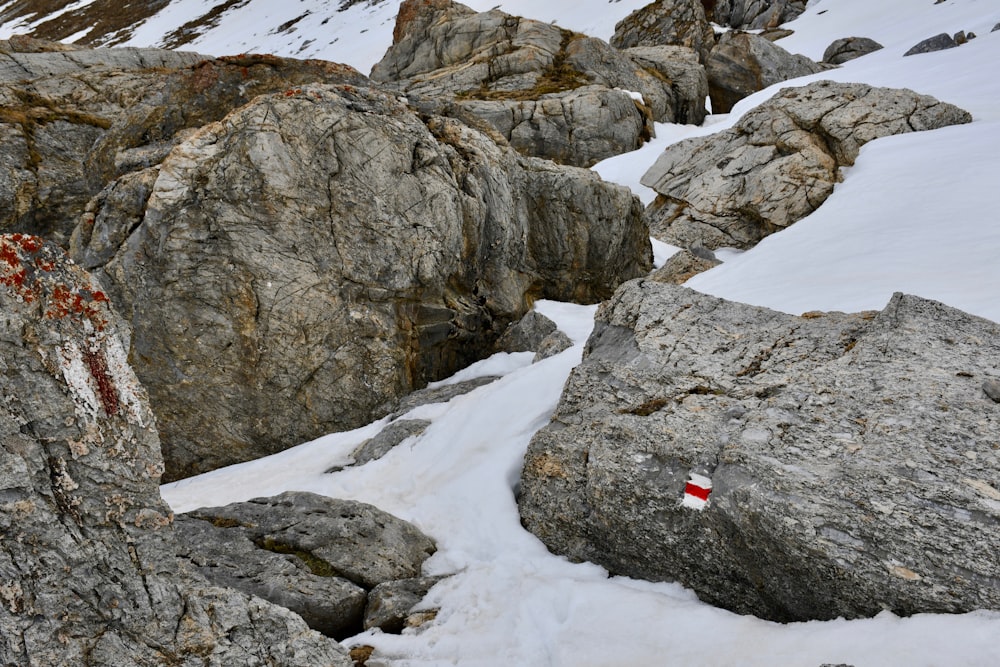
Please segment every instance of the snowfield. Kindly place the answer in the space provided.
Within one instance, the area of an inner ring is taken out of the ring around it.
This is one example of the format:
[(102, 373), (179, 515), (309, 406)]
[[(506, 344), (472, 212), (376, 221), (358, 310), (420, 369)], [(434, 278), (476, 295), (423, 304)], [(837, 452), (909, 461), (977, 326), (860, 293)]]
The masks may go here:
[[(398, 636), (366, 631), (345, 643), (378, 648), (368, 665), (559, 666), (639, 665), (807, 667), (840, 662), (859, 667), (994, 667), (1000, 664), (1000, 612), (899, 617), (886, 612), (870, 620), (776, 624), (711, 608), (679, 585), (615, 578), (594, 564), (573, 564), (549, 554), (539, 541), (521, 528), (514, 498), (526, 445), (553, 412), (568, 373), (580, 360), (595, 308), (543, 302), (536, 306), (572, 337), (575, 347), (534, 365), (530, 354), (500, 355), (463, 372), (463, 376), (503, 373), (503, 378), (447, 403), (420, 407), (407, 416), (432, 420), (433, 425), (377, 461), (329, 475), (323, 470), (350, 462), (350, 451), (385, 425), (383, 420), (351, 432), (330, 435), (268, 458), (223, 469), (162, 487), (163, 497), (179, 512), (298, 489), (368, 502), (413, 522), (437, 541), (440, 551), (425, 564), (425, 573), (452, 575), (437, 585), (420, 607), (441, 609), (433, 623)], [(653, 195), (637, 181), (666, 146), (685, 137), (718, 131), (783, 87), (822, 78), (912, 89), (966, 108), (976, 119), (969, 125), (878, 140), (866, 146), (831, 198), (812, 215), (743, 254), (727, 253), (724, 264), (689, 281), (690, 288), (784, 311), (881, 309), (895, 291), (912, 292), (1000, 322), (1000, 214), (995, 200), (1000, 174), (1000, 32), (989, 32), (1000, 20), (1000, 2), (990, 0), (813, 0), (780, 45), (818, 60), (833, 39), (850, 36), (873, 37), (887, 48), (832, 71), (777, 86), (746, 99), (728, 116), (712, 116), (704, 127), (660, 125), (657, 139), (638, 151), (608, 160), (594, 168), (606, 178), (629, 185), (647, 203)], [(399, 1), (357, 5), (338, 13), (335, 2), (251, 0), (187, 48), (215, 55), (251, 51), (342, 61), (367, 72), (388, 47)], [(479, 11), (495, 7), (607, 38), (618, 21), (647, 0), (473, 0), (466, 3)], [(135, 32), (131, 45), (154, 45), (165, 34), (211, 8), (209, 0), (176, 0)], [(903, 52), (924, 38), (963, 30), (979, 36), (957, 49), (903, 58)], [(305, 14), (290, 31), (268, 29)], [(659, 243), (656, 256), (661, 263), (671, 250)]]

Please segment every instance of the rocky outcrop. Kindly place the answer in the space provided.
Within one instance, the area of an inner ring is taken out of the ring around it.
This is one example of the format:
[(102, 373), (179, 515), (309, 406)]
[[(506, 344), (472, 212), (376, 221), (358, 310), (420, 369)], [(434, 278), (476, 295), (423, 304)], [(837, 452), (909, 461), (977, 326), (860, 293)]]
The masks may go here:
[(349, 67), (315, 61), (297, 61), (266, 56), (246, 56), (209, 60), (197, 54), (153, 49), (59, 49), (33, 40), (13, 39), (0, 49), (0, 132), (5, 148), (0, 161), (0, 230), (38, 234), (65, 246), (85, 204), (118, 176), (155, 166), (191, 130), (218, 119), (259, 94), (284, 90), (308, 82), (365, 83), (365, 77)]
[[(388, 582), (411, 579), (420, 573), (421, 563), (435, 551), (434, 543), (412, 525), (364, 503), (332, 499), (304, 492), (287, 492), (272, 498), (262, 498), (218, 508), (201, 509), (177, 518), (179, 555), (212, 583), (256, 595), (296, 612), (314, 629), (339, 639), (361, 631), (369, 591)], [(378, 595), (379, 605), (384, 604), (384, 595)]]
[(610, 41), (611, 46), (620, 49), (642, 46), (659, 46), (663, 45), (684, 46), (696, 52), (703, 63), (715, 45), (715, 32), (706, 16), (704, 4), (701, 0), (658, 0), (633, 12), (615, 26), (615, 32)]
[(713, 113), (727, 113), (739, 101), (753, 93), (779, 82), (798, 77), (817, 73), (824, 70), (822, 66), (803, 56), (790, 53), (766, 38), (750, 33), (731, 32), (723, 35), (709, 56), (706, 65)]
[(822, 81), (781, 91), (775, 97), (746, 114), (732, 129), (704, 137), (683, 141), (668, 148), (640, 181), (661, 194), (646, 211), (653, 236), (683, 248), (698, 243), (710, 248), (729, 247), (750, 248), (762, 238), (797, 221), (822, 205), (840, 179), (839, 167), (853, 164), (862, 145), (879, 137), (970, 122), (972, 116), (959, 108), (910, 91)]
[(379, 628), (384, 632), (401, 633), (409, 618), (411, 610), (426, 596), (429, 591), (441, 578), (437, 577), (420, 577), (411, 579), (387, 582), (374, 588), (369, 595), (369, 601), (365, 611), (364, 629)]
[(661, 267), (651, 274), (650, 278), (654, 281), (680, 285), (684, 283), (692, 277), (721, 264), (711, 251), (704, 251), (697, 254), (687, 249), (682, 249), (670, 257)]
[(34, 236), (0, 235), (0, 292), (3, 401), (0, 410), (0, 532), (0, 663), (62, 666), (147, 665), (349, 665), (344, 649), (308, 629), (298, 616), (256, 598), (214, 586), (178, 565), (171, 512), (159, 497), (158, 485), (162, 462), (153, 417), (143, 391), (127, 363), (122, 337), (126, 330), (98, 285), (59, 249)]
[(467, 114), (485, 121), (522, 153), (586, 167), (606, 157), (637, 148), (652, 133), (652, 121), (700, 123), (704, 116), (704, 91), (691, 87), (689, 69), (700, 67), (685, 55), (673, 68), (686, 75), (674, 79), (668, 66), (651, 68), (597, 39), (564, 30), (554, 25), (512, 16), (497, 10), (481, 13), (447, 0), (406, 0), (400, 7), (391, 48), (371, 72), (372, 79), (394, 87), (423, 111), (462, 117)]
[(859, 37), (849, 37), (836, 40), (830, 44), (824, 52), (822, 61), (828, 64), (839, 65), (884, 48), (881, 44), (869, 38)]
[(724, 26), (747, 29), (770, 29), (796, 18), (805, 10), (807, 0), (704, 0), (710, 20)]
[[(591, 172), (522, 157), (456, 120), (418, 117), (394, 97), (371, 89), (344, 86), (298, 88), (259, 98), (175, 147), (160, 167), (141, 223), (100, 273), (111, 297), (133, 325), (131, 360), (153, 399), (167, 463), (167, 477), (172, 479), (270, 453), (333, 431), (357, 427), (391, 411), (397, 399), (486, 355), (509, 322), (522, 316), (535, 298), (592, 302), (607, 297), (620, 282), (649, 271), (651, 254), (639, 202), (624, 188), (604, 183)], [(116, 210), (94, 205), (94, 222), (117, 216)], [(79, 238), (96, 238), (83, 221)], [(133, 225), (135, 216), (122, 215), (120, 227)], [(77, 256), (93, 256), (82, 241)]]
[(867, 617), (887, 609), (899, 614), (1000, 609), (1000, 455), (993, 445), (1000, 437), (1000, 407), (981, 391), (982, 382), (1000, 376), (1000, 326), (919, 297), (896, 295), (881, 313), (811, 313), (798, 317), (710, 297), (679, 287), (642, 280), (628, 283), (601, 308), (582, 363), (572, 372), (551, 423), (534, 437), (526, 454), (519, 504), (523, 523), (555, 553), (600, 564), (616, 574), (655, 580), (676, 580), (694, 589), (702, 600), (737, 612), (780, 621)]

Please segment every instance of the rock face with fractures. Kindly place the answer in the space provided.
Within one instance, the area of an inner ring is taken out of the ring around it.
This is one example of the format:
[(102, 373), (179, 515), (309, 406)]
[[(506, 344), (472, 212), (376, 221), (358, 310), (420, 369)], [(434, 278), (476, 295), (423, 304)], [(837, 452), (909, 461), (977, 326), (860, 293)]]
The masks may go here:
[[(259, 98), (175, 147), (160, 167), (139, 225), (99, 272), (113, 300), (133, 326), (131, 360), (154, 402), (170, 479), (267, 454), (333, 431), (356, 427), (390, 411), (396, 399), (491, 352), (494, 340), (538, 298), (592, 302), (609, 296), (617, 285), (650, 269), (651, 253), (639, 202), (624, 188), (607, 184), (590, 172), (520, 156), (456, 120), (419, 117), (392, 96), (371, 89), (343, 86), (298, 88)], [(128, 228), (136, 219), (127, 205), (129, 182), (114, 185), (123, 191), (92, 208), (103, 229)], [(83, 243), (74, 248), (83, 257), (108, 255), (104, 241), (97, 250)], [(134, 187), (148, 188), (147, 180), (135, 178)]]
[(36, 40), (15, 39), (0, 43), (0, 135), (5, 149), (0, 157), (0, 230), (36, 234), (65, 246), (87, 201), (120, 176), (156, 166), (189, 131), (220, 118), (260, 94), (285, 90), (313, 82), (363, 84), (368, 80), (351, 68), (337, 64), (252, 55), (208, 60), (199, 54), (153, 49), (75, 49)]
[(807, 0), (702, 0), (708, 10), (710, 20), (721, 25), (734, 28), (757, 29), (774, 28), (799, 16), (806, 8)]
[(619, 49), (641, 46), (651, 46), (670, 45), (687, 47), (695, 51), (704, 63), (715, 44), (715, 33), (705, 13), (705, 3), (700, 0), (659, 0), (635, 11), (617, 24), (609, 44)]
[(675, 286), (642, 280), (628, 283), (600, 309), (582, 364), (573, 371), (551, 423), (532, 439), (525, 461), (519, 505), (524, 524), (555, 553), (602, 564), (613, 573), (653, 580), (676, 580), (694, 589), (703, 600), (737, 612), (780, 621), (864, 617), (888, 609), (899, 614), (1000, 609), (1000, 451), (1000, 407), (984, 393), (983, 384), (1000, 376), (1000, 327), (924, 298), (896, 295), (880, 313), (811, 313), (798, 317), (718, 299)]
[(448, 0), (406, 0), (400, 7), (392, 46), (371, 73), (372, 79), (397, 88), (421, 109), (457, 116), (470, 115), (484, 120), (521, 152), (586, 167), (603, 158), (637, 148), (652, 131), (652, 121), (698, 123), (704, 118), (705, 78), (698, 60), (668, 52), (654, 68), (596, 39), (561, 29), (554, 25), (512, 16), (497, 10), (480, 13)]
[(713, 113), (728, 113), (736, 103), (751, 94), (779, 82), (824, 71), (824, 67), (803, 56), (790, 53), (771, 41), (756, 34), (733, 32), (723, 34), (707, 59), (706, 68)]
[(822, 205), (840, 179), (839, 167), (853, 165), (863, 144), (880, 137), (971, 122), (971, 115), (957, 107), (911, 91), (820, 81), (801, 88), (787, 88), (745, 115), (733, 128), (713, 135), (682, 141), (669, 147), (640, 180), (660, 194), (647, 210), (647, 218), (654, 237), (684, 247), (700, 243), (708, 248), (730, 247), (749, 248), (766, 236), (792, 224)]
[(0, 235), (0, 355), (3, 403), (0, 409), (0, 532), (0, 663), (69, 666), (138, 665), (350, 665), (343, 648), (308, 629), (301, 619), (288, 611), (228, 589), (214, 587), (178, 565), (170, 511), (159, 497), (158, 485), (162, 464), (154, 421), (144, 393), (126, 361), (123, 324), (110, 309), (108, 297), (86, 273), (69, 262), (62, 250), (31, 235)]

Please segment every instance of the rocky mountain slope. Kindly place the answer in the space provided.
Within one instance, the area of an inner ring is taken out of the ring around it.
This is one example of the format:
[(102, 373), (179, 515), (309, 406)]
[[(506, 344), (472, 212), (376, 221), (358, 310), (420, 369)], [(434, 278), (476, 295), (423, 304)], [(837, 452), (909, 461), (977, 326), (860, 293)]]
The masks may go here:
[[(838, 32), (806, 57), (780, 47), (843, 15), (796, 2), (616, 3), (599, 38), (572, 31), (600, 13), (578, 10), (563, 27), (492, 8), (435, 0), (307, 6), (275, 28), (263, 0), (204, 6), (180, 0), (105, 20), (110, 8), (98, 1), (57, 8), (21, 1), (0, 5), (0, 19), (39, 30), (1, 42), (0, 295), (4, 305), (4, 439), (0, 616), (2, 661), (59, 664), (593, 664), (648, 663), (669, 653), (691, 664), (770, 664), (837, 661), (864, 665), (864, 627), (878, 628), (878, 664), (942, 664), (936, 655), (961, 655), (962, 664), (993, 664), (996, 621), (1000, 380), (993, 322), (922, 297), (897, 294), (877, 312), (785, 314), (660, 283), (716, 281), (836, 217), (872, 162), (910, 173), (919, 161), (878, 158), (895, 147), (934, 148), (966, 201), (920, 182), (962, 212), (940, 225), (954, 237), (936, 248), (947, 268), (968, 227), (979, 231), (970, 258), (1000, 244), (981, 223), (982, 195), (971, 192), (1000, 118), (988, 79), (973, 88), (933, 73), (996, 51), (990, 16), (958, 0), (933, 11), (965, 22), (953, 38), (873, 28), (879, 43)], [(253, 6), (261, 29), (311, 48), (314, 21), (363, 15), (381, 52), (369, 78), (347, 65), (270, 55), (211, 56), (163, 49), (87, 49), (37, 38), (75, 27), (74, 39), (123, 42), (171, 22), (180, 28), (157, 37), (201, 44)], [(918, 240), (933, 204), (915, 195), (890, 216), (857, 215), (870, 226), (849, 246), (861, 257), (909, 221)], [(632, 192), (575, 166), (641, 147), (613, 161), (630, 164)], [(847, 277), (874, 294), (908, 278), (891, 262), (882, 275)], [(769, 291), (827, 300), (790, 272)], [(651, 232), (659, 265), (668, 241), (687, 249), (652, 276)], [(839, 617), (873, 620), (808, 627), (767, 624)], [(991, 294), (988, 264), (966, 294)], [(762, 650), (749, 655), (726, 637), (748, 634)], [(162, 488), (177, 517), (156, 496), (157, 483), (212, 471)], [(857, 202), (879, 212), (880, 196), (871, 188)], [(780, 93), (771, 83), (809, 74)]]

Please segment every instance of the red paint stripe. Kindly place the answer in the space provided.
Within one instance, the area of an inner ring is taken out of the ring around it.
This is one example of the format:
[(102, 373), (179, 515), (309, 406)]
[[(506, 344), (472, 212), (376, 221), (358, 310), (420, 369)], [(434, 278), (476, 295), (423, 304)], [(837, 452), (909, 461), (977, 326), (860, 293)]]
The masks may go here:
[(711, 492), (711, 488), (704, 488), (696, 485), (688, 481), (685, 488), (685, 494), (698, 498), (704, 501), (707, 501)]

